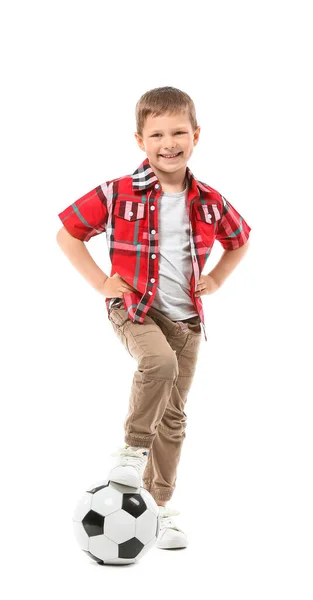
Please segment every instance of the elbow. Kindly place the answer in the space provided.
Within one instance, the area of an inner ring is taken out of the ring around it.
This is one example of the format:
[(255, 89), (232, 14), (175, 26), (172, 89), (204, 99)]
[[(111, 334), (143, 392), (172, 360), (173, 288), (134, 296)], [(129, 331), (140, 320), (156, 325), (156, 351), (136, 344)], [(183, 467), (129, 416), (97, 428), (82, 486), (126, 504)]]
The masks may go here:
[(59, 230), (58, 231), (56, 235), (56, 241), (59, 243), (62, 232), (64, 230), (64, 226)]
[(247, 250), (250, 244), (250, 239), (249, 237), (243, 245), (242, 243), (242, 247), (243, 247)]

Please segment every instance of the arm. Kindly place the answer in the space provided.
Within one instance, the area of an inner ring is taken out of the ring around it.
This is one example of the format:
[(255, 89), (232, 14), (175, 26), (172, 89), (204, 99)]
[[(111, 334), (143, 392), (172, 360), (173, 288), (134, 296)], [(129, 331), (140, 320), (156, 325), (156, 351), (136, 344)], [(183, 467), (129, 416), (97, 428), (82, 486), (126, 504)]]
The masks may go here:
[(104, 283), (108, 277), (99, 267), (92, 258), (84, 242), (72, 236), (64, 226), (58, 231), (56, 238), (60, 247), (72, 264), (89, 283), (96, 291), (100, 291), (100, 288)]
[(238, 248), (233, 250), (225, 250), (221, 258), (217, 264), (209, 274), (214, 280), (219, 287), (220, 287), (225, 280), (231, 273), (242, 259), (246, 253), (249, 247), (250, 241), (248, 240), (247, 242)]

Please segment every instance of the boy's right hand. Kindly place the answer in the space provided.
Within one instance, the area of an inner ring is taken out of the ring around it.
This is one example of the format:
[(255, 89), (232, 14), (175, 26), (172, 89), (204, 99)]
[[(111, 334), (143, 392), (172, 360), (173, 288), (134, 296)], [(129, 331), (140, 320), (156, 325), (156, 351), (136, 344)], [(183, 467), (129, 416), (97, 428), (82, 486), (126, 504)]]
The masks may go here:
[(108, 298), (117, 297), (123, 298), (123, 293), (137, 290), (128, 284), (122, 277), (121, 278), (117, 272), (112, 277), (108, 277), (99, 289), (99, 292)]

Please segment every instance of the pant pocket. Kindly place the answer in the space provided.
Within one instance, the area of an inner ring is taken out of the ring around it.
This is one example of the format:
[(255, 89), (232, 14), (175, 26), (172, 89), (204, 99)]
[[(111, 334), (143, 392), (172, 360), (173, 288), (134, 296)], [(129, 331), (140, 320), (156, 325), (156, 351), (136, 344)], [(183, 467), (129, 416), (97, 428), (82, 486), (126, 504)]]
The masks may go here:
[(187, 323), (189, 332), (196, 335), (200, 335), (201, 337), (201, 327), (200, 323), (193, 324), (189, 323)]
[(180, 329), (186, 333), (190, 333), (196, 335), (200, 335), (201, 337), (201, 331), (200, 318), (195, 317), (194, 322), (183, 321), (179, 321), (175, 322), (179, 325)]
[(126, 321), (122, 324), (120, 324), (116, 323), (114, 319), (111, 319), (111, 323), (114, 331), (117, 336), (130, 356), (132, 356), (132, 355), (129, 349), (127, 337), (124, 331), (124, 325), (126, 324), (127, 318)]
[(110, 310), (110, 319), (114, 325), (118, 328), (120, 328), (129, 320), (126, 312), (124, 308), (125, 307), (119, 307), (113, 306)]

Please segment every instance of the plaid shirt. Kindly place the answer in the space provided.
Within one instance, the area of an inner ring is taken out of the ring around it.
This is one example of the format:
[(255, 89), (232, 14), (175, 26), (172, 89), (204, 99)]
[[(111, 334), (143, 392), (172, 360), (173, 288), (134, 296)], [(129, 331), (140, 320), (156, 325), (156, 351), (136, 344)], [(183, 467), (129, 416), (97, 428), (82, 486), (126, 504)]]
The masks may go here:
[[(111, 278), (116, 272), (137, 291), (123, 292), (123, 303), (129, 319), (134, 322), (143, 323), (145, 316), (153, 302), (158, 283), (159, 232), (158, 227), (158, 201), (162, 193), (162, 186), (146, 158), (133, 174), (110, 180), (96, 187), (58, 214), (64, 226), (73, 237), (85, 242), (105, 231), (111, 263)], [(225, 250), (234, 250), (244, 244), (248, 239), (251, 228), (231, 204), (217, 191), (194, 177), (190, 169), (186, 166), (187, 186), (188, 190), (186, 209), (189, 213), (190, 235), (190, 251), (193, 268), (190, 283), (190, 297), (200, 318), (205, 340), (207, 341), (201, 295), (196, 297), (195, 292), (200, 277), (216, 238)], [(105, 303), (110, 320), (110, 298), (106, 298)]]

